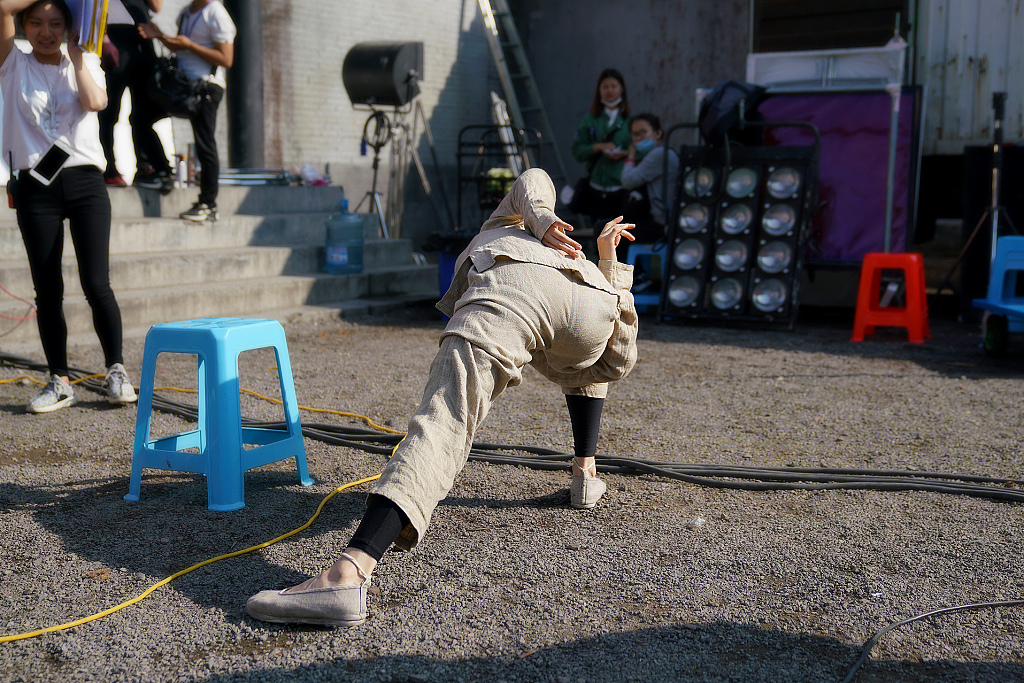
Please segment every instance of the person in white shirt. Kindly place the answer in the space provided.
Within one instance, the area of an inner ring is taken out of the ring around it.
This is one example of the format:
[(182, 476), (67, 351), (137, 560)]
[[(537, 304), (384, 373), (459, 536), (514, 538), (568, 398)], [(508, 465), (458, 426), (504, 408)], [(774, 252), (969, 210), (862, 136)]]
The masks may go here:
[(177, 17), (178, 32), (177, 36), (167, 36), (153, 23), (139, 25), (139, 32), (144, 38), (157, 39), (177, 54), (178, 65), (190, 78), (206, 80), (208, 87), (208, 95), (198, 113), (191, 118), (197, 156), (201, 165), (200, 192), (197, 202), (179, 217), (198, 222), (216, 220), (220, 167), (218, 150), (214, 134), (218, 107), (226, 88), (225, 70), (233, 65), (236, 27), (220, 0), (193, 0)]
[[(13, 175), (8, 190), (15, 205), (35, 288), (39, 333), (51, 375), (49, 383), (27, 406), (28, 413), (48, 413), (76, 403), (69, 380), (66, 348), (67, 328), (62, 309), (63, 295), (62, 259), (64, 218), (69, 220), (83, 291), (93, 311), (94, 324), (108, 367), (105, 385), (110, 404), (134, 403), (136, 395), (122, 364), (122, 316), (109, 282), (110, 202), (102, 174), (105, 158), (100, 143), (97, 113), (107, 105), (105, 82), (98, 55), (83, 52), (76, 34), (70, 37), (66, 56), (61, 47), (71, 24), (71, 12), (64, 0), (0, 0), (0, 86), (3, 96), (3, 156)], [(25, 53), (15, 45), (16, 17), (33, 51)], [(67, 159), (51, 162), (62, 149)]]

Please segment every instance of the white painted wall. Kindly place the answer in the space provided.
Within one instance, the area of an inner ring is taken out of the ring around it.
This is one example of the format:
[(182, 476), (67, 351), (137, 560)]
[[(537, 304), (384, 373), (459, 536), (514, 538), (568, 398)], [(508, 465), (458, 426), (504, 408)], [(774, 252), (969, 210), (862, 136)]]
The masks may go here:
[(1024, 5), (1018, 0), (921, 0), (917, 41), (916, 81), (925, 86), (924, 154), (961, 154), (966, 145), (986, 145), (992, 141), (992, 93), (998, 91), (1008, 92), (1003, 134), (1007, 141), (1024, 139)]

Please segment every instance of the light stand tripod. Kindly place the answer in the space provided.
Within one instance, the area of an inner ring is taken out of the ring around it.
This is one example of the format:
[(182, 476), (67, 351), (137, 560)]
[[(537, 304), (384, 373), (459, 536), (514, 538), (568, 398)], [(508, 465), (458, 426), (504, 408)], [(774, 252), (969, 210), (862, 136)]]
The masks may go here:
[[(372, 208), (376, 210), (380, 223), (380, 233), (383, 238), (389, 239), (389, 233), (384, 213), (381, 206), (380, 195), (377, 191), (377, 184), (379, 168), (380, 151), (392, 137), (392, 126), (387, 116), (383, 112), (374, 110), (364, 125), (362, 140), (375, 151), (372, 165), (373, 171), (371, 188), (360, 201), (354, 212), (357, 213), (367, 199), (372, 199)], [(369, 130), (372, 122), (374, 126), (372, 135)]]
[(935, 292), (936, 298), (947, 286), (952, 289), (951, 278), (965, 257), (972, 243), (979, 233), (983, 225), (988, 221), (991, 227), (990, 266), (995, 260), (1000, 220), (1004, 220), (1014, 234), (1018, 232), (1005, 208), (999, 203), (1003, 156), (1003, 137), (1002, 124), (1005, 114), (1006, 92), (993, 92), (992, 102), (994, 122), (993, 129), (992, 164), (991, 170), (992, 178), (991, 200), (990, 204), (981, 215), (957, 258)]

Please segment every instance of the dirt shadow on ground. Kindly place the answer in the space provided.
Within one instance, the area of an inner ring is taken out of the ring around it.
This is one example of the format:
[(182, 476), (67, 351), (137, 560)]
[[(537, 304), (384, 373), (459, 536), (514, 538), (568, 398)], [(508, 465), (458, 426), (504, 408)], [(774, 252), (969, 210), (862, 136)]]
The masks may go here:
[[(30, 510), (36, 524), (60, 538), (64, 549), (82, 563), (82, 575), (96, 571), (96, 563), (117, 572), (141, 573), (148, 585), (199, 562), (266, 542), (296, 528), (296, 519), (310, 519), (331, 486), (300, 487), (295, 472), (258, 470), (246, 474), (246, 507), (228, 512), (208, 511), (206, 481), (203, 476), (164, 472), (143, 477), (139, 502), (124, 501), (128, 488), (128, 477), (73, 481), (60, 486), (23, 486), (8, 482), (0, 483), (0, 513)], [(310, 578), (306, 573), (274, 564), (257, 551), (226, 560), (230, 567), (204, 567), (176, 580), (171, 586), (196, 604), (225, 609), (227, 619), (237, 622), (241, 617), (239, 608), (248, 596), (261, 589), (285, 588)], [(322, 512), (313, 529), (302, 532), (306, 537), (330, 536), (361, 518), (365, 508), (365, 492), (345, 491), (336, 495)], [(259, 577), (259, 585), (252, 585), (252, 577)]]
[[(290, 668), (273, 665), (273, 657), (295, 645), (290, 635), (301, 636), (302, 629), (282, 628), (270, 649), (255, 653), (243, 643), (233, 644), (221, 652), (217, 646), (208, 655), (225, 655), (240, 651), (268, 655), (270, 659), (259, 671), (210, 677), (207, 683), (239, 683), (252, 681), (305, 680), (424, 682), (467, 680), (494, 681), (560, 681), (596, 683), (627, 681), (671, 681), (682, 683), (729, 681), (787, 681), (791, 683), (841, 681), (859, 658), (861, 649), (831, 638), (789, 633), (730, 622), (693, 623), (612, 633), (547, 647), (530, 647), (518, 653), (453, 661), (435, 657), (388, 654), (387, 642), (369, 646), (362, 654)], [(862, 666), (856, 679), (861, 683), (899, 683), (990, 680), (1022, 680), (1024, 666), (1006, 663), (942, 661), (871, 661)]]
[[(1013, 338), (1006, 358), (988, 358), (981, 347), (981, 336), (978, 324), (958, 322), (953, 315), (934, 315), (930, 322), (932, 336), (923, 344), (908, 343), (906, 330), (896, 328), (879, 328), (862, 342), (851, 342), (853, 309), (815, 307), (803, 309), (792, 330), (785, 324), (758, 324), (740, 321), (684, 320), (659, 321), (654, 313), (640, 315), (639, 339), (667, 343), (709, 344), (749, 349), (826, 354), (866, 359), (903, 360), (948, 377), (975, 379), (1024, 377), (1024, 334)], [(353, 322), (370, 327), (410, 327), (443, 330), (445, 322), (439, 312), (430, 305), (420, 304), (379, 315), (356, 318)]]

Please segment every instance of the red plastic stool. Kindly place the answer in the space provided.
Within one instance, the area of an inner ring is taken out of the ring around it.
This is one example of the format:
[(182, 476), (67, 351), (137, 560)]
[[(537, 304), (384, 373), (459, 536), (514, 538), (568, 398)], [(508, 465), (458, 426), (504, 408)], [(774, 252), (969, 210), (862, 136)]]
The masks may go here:
[[(876, 327), (902, 327), (907, 329), (909, 341), (913, 343), (924, 343), (924, 339), (931, 336), (928, 321), (925, 272), (923, 256), (919, 253), (867, 253), (862, 263), (852, 341), (864, 341), (865, 335), (873, 334)], [(880, 306), (880, 294), (882, 270), (903, 270), (905, 287), (905, 306)]]

